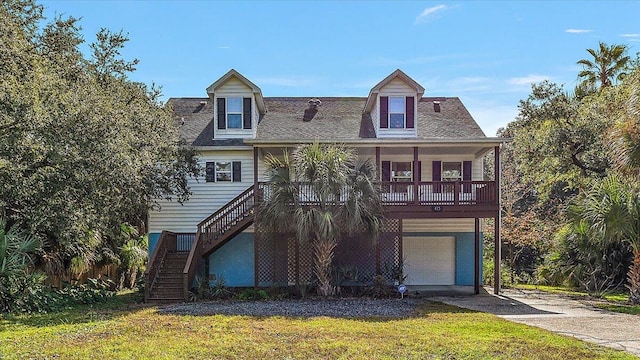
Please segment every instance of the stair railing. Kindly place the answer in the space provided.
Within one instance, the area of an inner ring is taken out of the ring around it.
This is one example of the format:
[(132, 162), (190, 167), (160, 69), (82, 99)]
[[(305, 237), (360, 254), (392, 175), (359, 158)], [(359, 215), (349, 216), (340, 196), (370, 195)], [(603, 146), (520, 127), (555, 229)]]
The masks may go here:
[(145, 303), (150, 298), (152, 289), (155, 283), (167, 253), (176, 250), (176, 240), (177, 236), (175, 233), (164, 230), (161, 234), (150, 259), (146, 270), (145, 271)]
[(198, 266), (198, 263), (202, 255), (202, 250), (208, 245), (215, 241), (219, 236), (239, 222), (245, 219), (252, 214), (255, 202), (254, 199), (254, 186), (251, 186), (208, 217), (198, 224), (196, 236), (192, 244), (183, 273), (183, 290), (185, 301), (188, 301), (188, 294)]

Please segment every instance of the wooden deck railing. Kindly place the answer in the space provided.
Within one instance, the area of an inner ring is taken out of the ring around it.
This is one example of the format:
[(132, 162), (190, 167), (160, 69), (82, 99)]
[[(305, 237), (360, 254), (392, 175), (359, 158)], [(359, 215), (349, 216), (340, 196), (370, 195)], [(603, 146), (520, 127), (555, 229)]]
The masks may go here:
[(151, 294), (151, 290), (155, 283), (166, 254), (170, 251), (176, 251), (177, 241), (177, 234), (169, 231), (163, 231), (160, 236), (157, 244), (148, 263), (148, 267), (145, 271), (145, 301), (147, 301)]

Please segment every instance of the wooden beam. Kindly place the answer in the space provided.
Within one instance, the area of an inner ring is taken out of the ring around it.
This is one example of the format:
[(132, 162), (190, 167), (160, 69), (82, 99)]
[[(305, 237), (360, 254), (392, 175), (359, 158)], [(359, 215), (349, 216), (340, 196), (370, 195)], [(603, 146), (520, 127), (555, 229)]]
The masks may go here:
[(480, 225), (479, 218), (475, 218), (474, 244), (474, 293), (479, 295), (480, 289)]
[(381, 151), (379, 146), (376, 146), (375, 151), (375, 157), (376, 165), (375, 163), (376, 171), (376, 179), (379, 181), (381, 181), (381, 170), (380, 172)]
[[(501, 286), (500, 281), (501, 252), (501, 241), (500, 236), (501, 226), (501, 210), (499, 205), (498, 211), (495, 217), (494, 236), (494, 294), (499, 295)], [(501, 178), (500, 169), (500, 147), (495, 145), (494, 151), (495, 161), (494, 159), (495, 172), (496, 194), (496, 200), (500, 206), (500, 176)]]
[(412, 171), (413, 179), (413, 200), (414, 204), (419, 204), (420, 200), (418, 196), (419, 193), (418, 188), (419, 184), (418, 179), (418, 175), (416, 172), (418, 168), (418, 147), (416, 146), (417, 147), (413, 147), (413, 173)]

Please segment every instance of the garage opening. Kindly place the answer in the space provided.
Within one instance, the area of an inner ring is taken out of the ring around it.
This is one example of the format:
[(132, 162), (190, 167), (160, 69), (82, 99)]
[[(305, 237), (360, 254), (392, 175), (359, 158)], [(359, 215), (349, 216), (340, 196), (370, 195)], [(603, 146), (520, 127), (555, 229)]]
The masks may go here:
[(405, 263), (406, 285), (455, 285), (455, 237), (449, 236), (427, 237), (403, 237), (403, 248), (402, 250)]

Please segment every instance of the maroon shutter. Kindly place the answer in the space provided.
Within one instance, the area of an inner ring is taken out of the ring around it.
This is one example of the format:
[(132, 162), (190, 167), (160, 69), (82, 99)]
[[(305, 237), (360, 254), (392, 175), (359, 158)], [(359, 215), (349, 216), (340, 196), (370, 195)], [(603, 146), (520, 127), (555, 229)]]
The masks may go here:
[(235, 161), (233, 162), (232, 163), (232, 181), (235, 182), (241, 182), (241, 162), (239, 161)]
[(414, 124), (414, 97), (406, 97), (406, 128), (411, 129), (413, 129), (415, 125)]
[(384, 96), (380, 96), (380, 128), (384, 128), (385, 129), (389, 127), (388, 118), (388, 97)]
[(465, 183), (463, 186), (463, 192), (466, 193), (470, 193), (471, 191), (471, 183), (470, 183), (472, 179), (472, 162), (470, 161), (464, 161), (463, 164), (463, 172), (462, 177), (463, 175), (463, 180)]
[(215, 182), (215, 162), (206, 162), (205, 171), (205, 178), (206, 182)]
[(252, 127), (252, 123), (251, 112), (252, 102), (251, 98), (243, 98), (243, 129), (251, 129)]
[(220, 129), (226, 129), (226, 103), (225, 98), (217, 98), (217, 117), (218, 115), (217, 124), (217, 128)]
[(387, 181), (387, 182), (391, 180), (391, 162), (389, 161), (382, 161), (382, 181)]
[[(436, 182), (440, 182), (441, 180), (441, 161), (432, 161), (432, 181)], [(434, 193), (440, 193), (441, 191), (441, 184), (434, 184), (433, 189)]]

